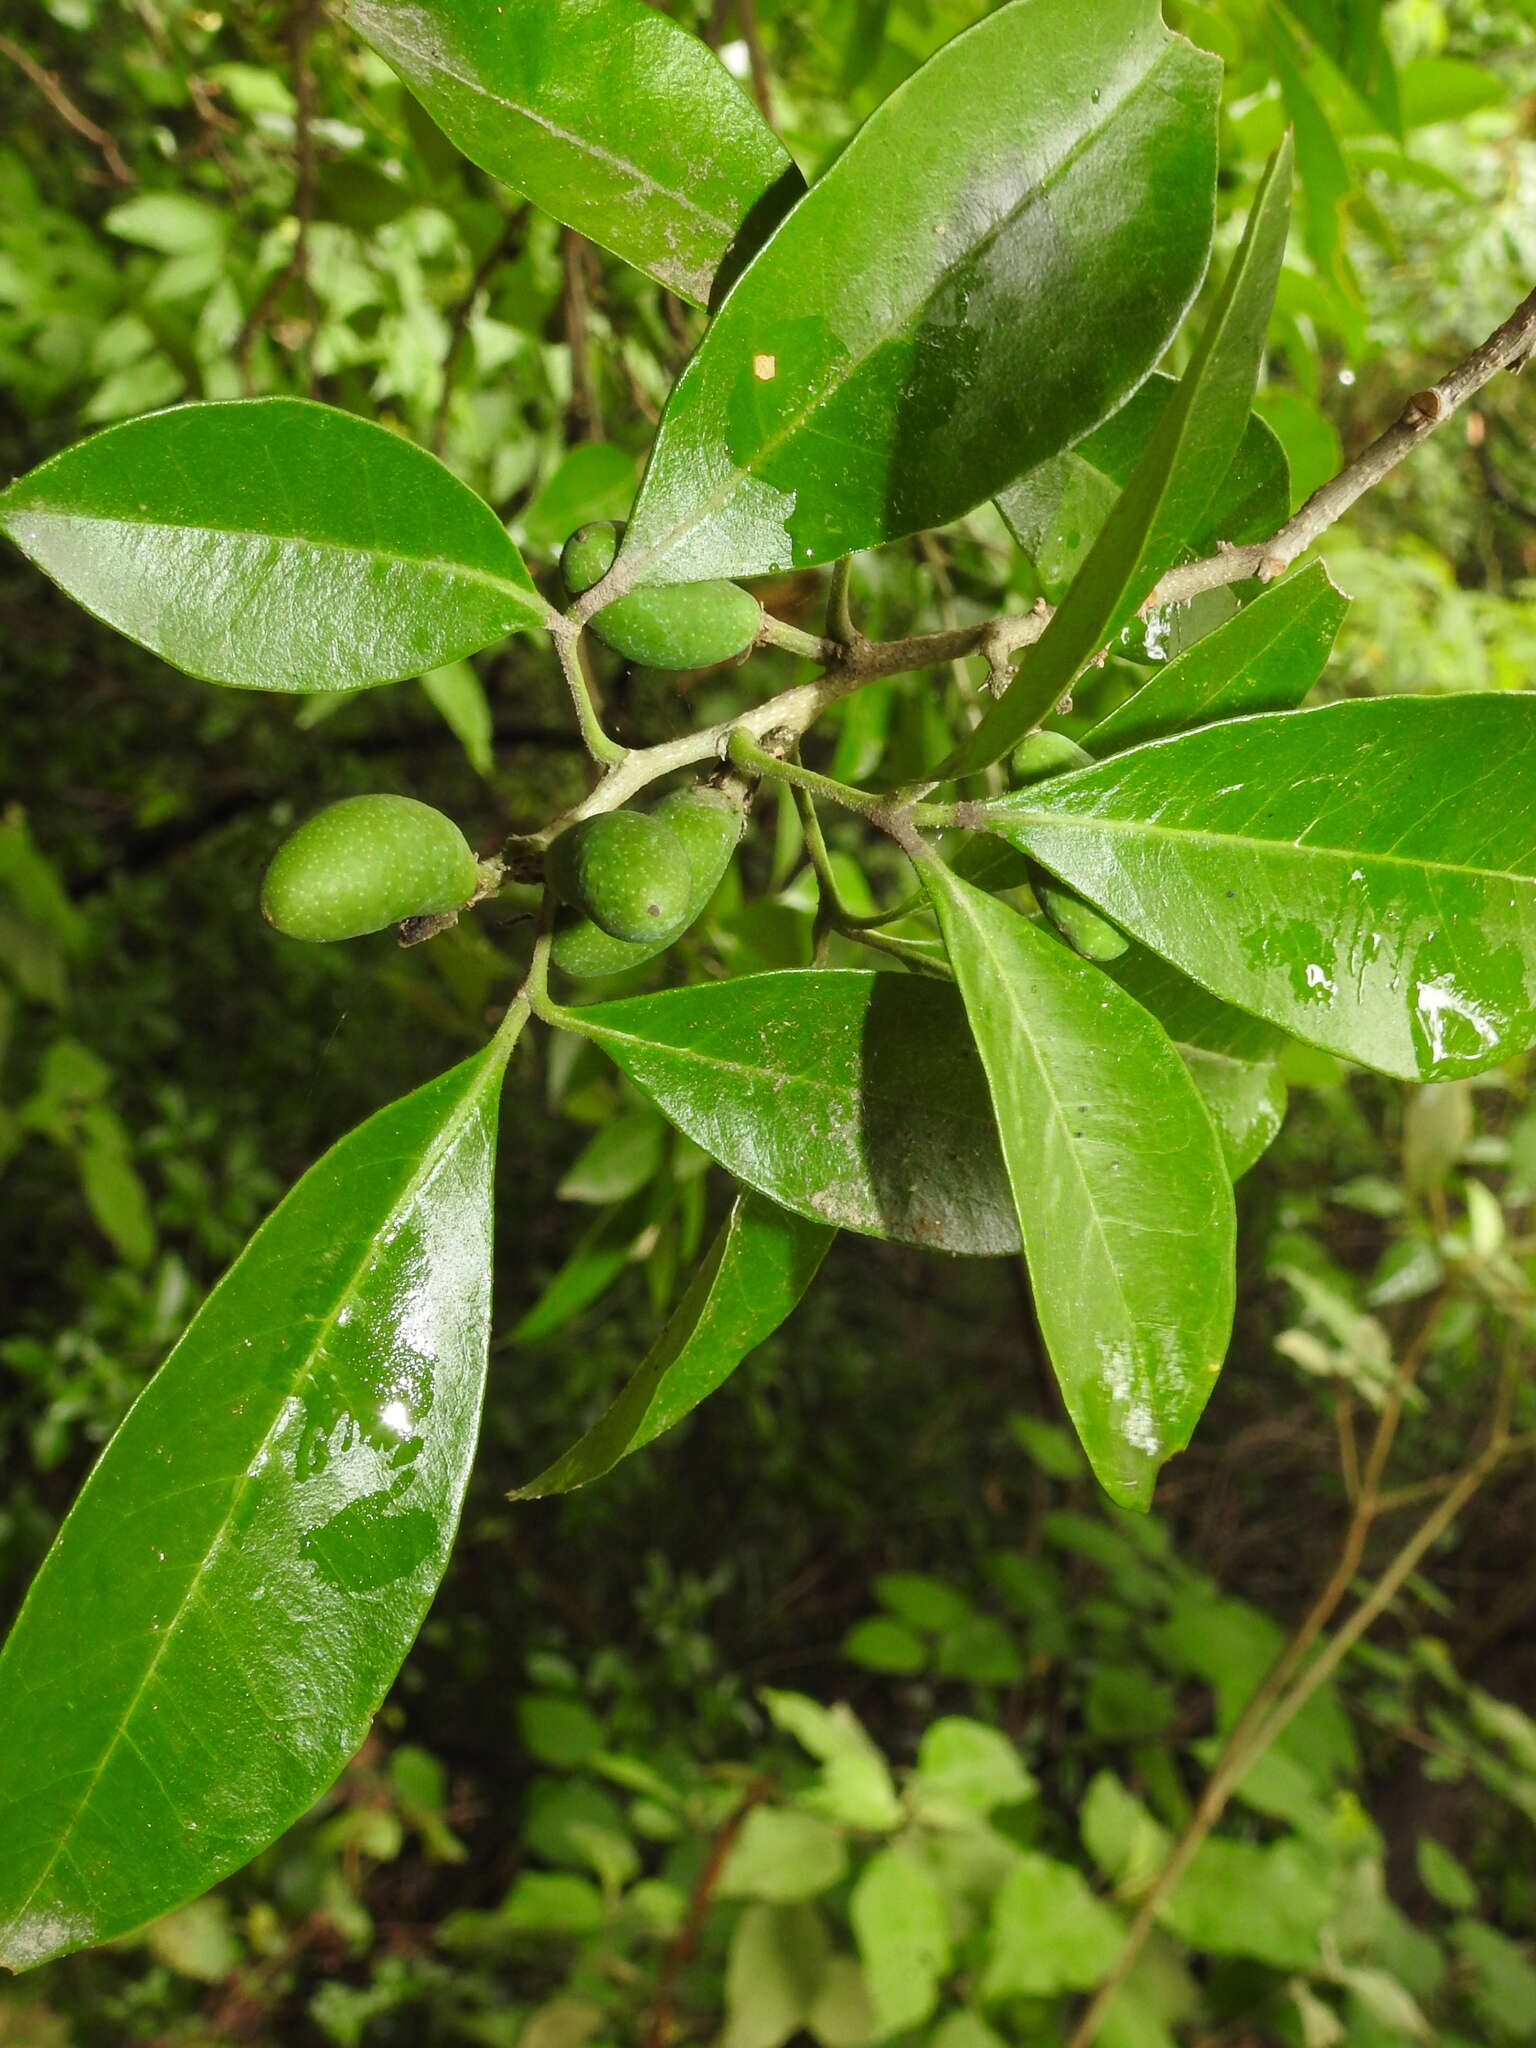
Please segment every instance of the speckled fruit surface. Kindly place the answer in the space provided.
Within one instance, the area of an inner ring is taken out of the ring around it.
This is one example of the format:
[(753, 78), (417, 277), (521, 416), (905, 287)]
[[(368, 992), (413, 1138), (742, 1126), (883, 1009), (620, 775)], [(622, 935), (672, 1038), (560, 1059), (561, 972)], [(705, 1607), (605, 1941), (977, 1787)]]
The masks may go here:
[(288, 936), (315, 942), (337, 941), (378, 931), (407, 917), (457, 910), (473, 896), (480, 875), (476, 859), (456, 824), (432, 807), (403, 796), (380, 794), (345, 798), (309, 818), (282, 844), (266, 872), (261, 901), (263, 917)]
[(630, 941), (663, 941), (681, 932), (689, 918), (694, 879), (679, 835), (660, 819), (637, 812), (620, 810), (579, 822), (560, 836), (549, 849), (547, 874), (558, 894), (612, 938)]

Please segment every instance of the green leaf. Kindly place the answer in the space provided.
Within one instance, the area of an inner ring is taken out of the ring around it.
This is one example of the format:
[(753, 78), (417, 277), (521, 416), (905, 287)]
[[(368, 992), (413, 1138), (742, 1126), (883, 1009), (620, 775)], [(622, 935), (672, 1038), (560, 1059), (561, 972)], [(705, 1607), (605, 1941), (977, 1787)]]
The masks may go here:
[(669, 582), (797, 568), (954, 519), (1103, 420), (1151, 370), (1189, 304), (1207, 257), (1213, 188), (1216, 63), (1164, 29), (1154, 0), (1101, 0), (1090, 16), (1072, 0), (1016, 0), (957, 36), (892, 93), (790, 215), (735, 286), (671, 397), (618, 569), (623, 580)]
[(740, 1194), (705, 1260), (653, 1348), (607, 1412), (570, 1450), (511, 1497), (529, 1500), (587, 1484), (673, 1426), (710, 1394), (787, 1318), (814, 1276), (835, 1234), (831, 1228), (794, 1215), (753, 1193)]
[(1476, 1920), (1462, 1919), (1451, 1928), (1452, 1939), (1473, 1979), (1472, 2002), (1482, 2020), (1521, 2041), (1536, 2035), (1536, 1970), (1525, 1950), (1492, 1927)]
[(1074, 1480), (1084, 1475), (1085, 1465), (1080, 1450), (1070, 1432), (1037, 1416), (1015, 1413), (1008, 1417), (1008, 1431), (1041, 1473), (1055, 1479)]
[(1256, 396), (1255, 406), (1285, 446), (1292, 482), (1293, 507), (1298, 509), (1313, 493), (1336, 474), (1342, 465), (1342, 445), (1334, 422), (1309, 398), (1299, 391), (1270, 388)]
[(949, 1584), (925, 1574), (910, 1572), (881, 1574), (875, 1581), (875, 1590), (881, 1604), (915, 1628), (937, 1631), (970, 1619), (973, 1604)]
[(934, 2012), (942, 1979), (952, 1965), (953, 1937), (946, 1895), (934, 1876), (908, 1847), (897, 1843), (876, 1851), (859, 1875), (849, 1901), (849, 1913), (880, 2040), (924, 2023)]
[(230, 1924), (229, 1903), (220, 1896), (200, 1898), (152, 1923), (145, 1931), (144, 1940), (154, 1956), (178, 1974), (206, 1984), (218, 1984), (228, 1978), (245, 1960), (245, 1950)]
[(467, 661), (456, 661), (431, 671), (420, 679), (422, 691), (461, 745), (470, 766), (480, 775), (489, 779), (493, 771), (493, 717), (483, 684), (474, 668)]
[(1495, 694), (1347, 702), (1305, 711), (1244, 719), (1146, 745), (1093, 768), (1067, 774), (987, 806), (993, 824), (1141, 940), (1221, 998), (1270, 1020), (1294, 1036), (1401, 1079), (1441, 1080), (1478, 1072), (1522, 1050), (1536, 1038), (1536, 829), (1524, 794), (1536, 763), (1536, 699)]
[(589, 1880), (570, 1873), (526, 1870), (518, 1875), (497, 1916), (502, 1927), (519, 1932), (570, 1937), (590, 1934), (601, 1928), (608, 1916), (601, 1893)]
[(348, 0), (348, 19), (397, 71), (464, 155), (546, 211), (700, 306), (708, 302), (715, 274), (729, 257), (755, 245), (804, 186), (782, 145), (707, 45), (639, 0), (499, 0)]
[(527, 545), (556, 555), (576, 528), (593, 521), (625, 519), (634, 498), (637, 472), (634, 458), (612, 442), (592, 441), (579, 443), (568, 452), (521, 517), (521, 535)]
[(1247, 1062), (1182, 1044), (1176, 1044), (1217, 1131), (1229, 1175), (1235, 1182), (1267, 1152), (1282, 1128), (1288, 1107), (1288, 1087), (1275, 1061)]
[(1320, 561), (1267, 588), (1235, 616), (1154, 675), (1139, 691), (1099, 721), (1083, 741), (1089, 752), (1100, 758), (1154, 738), (1243, 715), (1297, 708), (1322, 673), (1350, 602), (1333, 584)]
[(1002, 2038), (977, 2015), (969, 2011), (957, 2011), (945, 2019), (929, 2039), (928, 2048), (1008, 2048)]
[(558, 1695), (529, 1694), (517, 1703), (518, 1734), (526, 1751), (541, 1763), (563, 1768), (575, 1768), (603, 1748), (603, 1726), (580, 1700)]
[[(1210, 1686), (1215, 1695), (1217, 1732), (1228, 1732), (1285, 1647), (1285, 1633), (1268, 1616), (1244, 1602), (1216, 1594), (1210, 1585), (1194, 1581), (1178, 1588), (1171, 1603), (1168, 1621), (1157, 1629), (1152, 1643), (1160, 1660), (1177, 1673), (1194, 1676)], [(1331, 1684), (1320, 1687), (1277, 1739), (1276, 1747), (1303, 1764), (1321, 1789), (1359, 1769), (1359, 1760), (1351, 1722)]]
[(1286, 242), (1292, 152), (1288, 139), (1275, 154), (1256, 195), (1245, 235), (1176, 395), (1166, 408), (1137, 468), (1065, 598), (1016, 678), (941, 770), (949, 778), (973, 773), (1003, 755), (1051, 710), (1081, 670), (1135, 613), (1199, 520), (1233, 461), (1246, 429), (1263, 353), (1267, 323)]
[(116, 425), (48, 460), (0, 494), (0, 528), (77, 603), (194, 677), (247, 688), (296, 692), (342, 691), (426, 672), (552, 616), (492, 510), (433, 457), (385, 428), (304, 399), (270, 398), (185, 406)]
[[(1211, 1837), (1202, 1844), (1158, 1917), (1188, 1945), (1217, 1954), (1253, 1957), (1279, 1970), (1313, 1970), (1319, 1963), (1319, 1936), (1338, 1911), (1336, 1875), (1339, 1866), (1333, 1854), (1291, 1837), (1266, 1845)], [(1242, 1912), (1233, 1912), (1234, 1899), (1242, 1901)]]
[(800, 1806), (844, 1825), (868, 1832), (890, 1832), (904, 1817), (886, 1761), (852, 1711), (842, 1702), (829, 1708), (803, 1695), (763, 1688), (759, 1696), (771, 1720), (824, 1765), (819, 1781), (798, 1796)]
[(930, 1653), (921, 1638), (903, 1624), (887, 1616), (872, 1616), (855, 1625), (843, 1640), (843, 1654), (852, 1662), (864, 1668), (896, 1675), (913, 1675), (925, 1669)]
[(647, 1105), (620, 1115), (603, 1124), (562, 1177), (555, 1190), (558, 1200), (597, 1205), (615, 1204), (636, 1195), (656, 1177), (664, 1165), (668, 1133), (666, 1124)]
[(987, 2002), (1024, 1997), (1047, 1997), (1066, 1989), (1088, 1990), (1102, 1980), (1117, 1959), (1124, 1935), (1119, 1919), (1095, 1896), (1078, 1870), (1030, 1849), (1022, 1853), (997, 1893), (993, 1907), (981, 1996)]
[(975, 1614), (944, 1632), (936, 1648), (935, 1671), (940, 1678), (960, 1679), (973, 1684), (1013, 1684), (1024, 1680), (1028, 1668), (1017, 1639), (1008, 1627), (990, 1615)]
[(608, 1291), (631, 1261), (638, 1237), (656, 1218), (656, 1205), (649, 1190), (616, 1208), (602, 1211), (578, 1238), (559, 1269), (509, 1334), (513, 1344), (532, 1344), (547, 1341)]
[(1109, 979), (1007, 907), (925, 859), (922, 870), (986, 1069), (1021, 1228), (1040, 1325), (1068, 1409), (1099, 1482), (1122, 1505), (1146, 1508), (1159, 1466), (1187, 1442), (1223, 1362), (1233, 1314), (1235, 1222), (1231, 1188), (1214, 1128), (1182, 1061), (1159, 1025)]
[(1328, 55), (1388, 133), (1401, 138), (1403, 118), (1398, 76), (1382, 30), (1383, 0), (1285, 0), (1289, 12)]
[(982, 1075), (957, 995), (941, 982), (887, 973), (788, 970), (564, 1011), (560, 1023), (595, 1040), (678, 1127), (748, 1186), (814, 1222), (951, 1251), (984, 1255), (1017, 1251), (1019, 1241)]
[(1463, 1864), (1447, 1849), (1431, 1836), (1420, 1836), (1416, 1845), (1416, 1864), (1421, 1883), (1434, 1899), (1451, 1911), (1466, 1913), (1476, 1909), (1479, 1889)]
[(1511, 87), (1495, 67), (1465, 59), (1426, 57), (1409, 64), (1402, 73), (1404, 126), (1411, 130), (1467, 117), (1486, 108), (1508, 104)]
[(101, 223), (113, 236), (166, 255), (181, 255), (222, 246), (229, 230), (229, 217), (223, 209), (185, 192), (142, 193), (108, 210)]
[(742, 1913), (731, 1936), (725, 1971), (725, 2026), (719, 2038), (719, 2048), (783, 2048), (816, 2007), (831, 1959), (831, 1943), (817, 1910), (805, 1905), (759, 1905), (750, 1906)]
[[(1178, 388), (1177, 379), (1157, 371), (1118, 413), (1068, 452), (1052, 458), (997, 495), (997, 505), (1014, 536), (1035, 567), (1047, 597), (1054, 603), (1064, 593), (1150, 443), (1159, 421)], [(1285, 522), (1291, 508), (1288, 466), (1278, 438), (1258, 415), (1251, 414), (1231, 466), (1193, 528), (1182, 539), (1181, 553), (1196, 557), (1213, 553), (1219, 544), (1243, 545), (1269, 537)]]
[(1273, 1026), (1221, 1002), (1159, 957), (1135, 945), (1104, 970), (1160, 1022), (1185, 1062), (1219, 1133), (1229, 1174), (1235, 1181), (1258, 1160), (1277, 1136), (1286, 1114), (1288, 1091), (1277, 1060), (1287, 1040)]
[(1132, 1896), (1146, 1888), (1164, 1864), (1172, 1844), (1168, 1833), (1113, 1772), (1101, 1769), (1092, 1780), (1082, 1802), (1079, 1819), (1083, 1843), (1098, 1869), (1124, 1894)]
[(1016, 1805), (1034, 1798), (1039, 1790), (1013, 1742), (998, 1728), (960, 1716), (944, 1716), (930, 1724), (921, 1737), (911, 1789), (922, 1819), (932, 1825), (963, 1825), (1002, 1806)]
[(417, 1630), (445, 1567), (474, 1448), (488, 1343), (492, 1142), (507, 1045), (500, 1042), (377, 1115), (337, 1144), (286, 1197), (214, 1291), (103, 1454), (43, 1564), (0, 1659), (0, 1844), (0, 1961), (17, 1970), (121, 1933), (201, 1893), (265, 1846), (315, 1801), (358, 1747)]
[(1328, 111), (1317, 94), (1301, 53), (1280, 15), (1271, 11), (1268, 20), (1271, 59), (1294, 137), (1298, 180), (1308, 249), (1321, 274), (1339, 283), (1341, 268), (1341, 208), (1352, 187), (1349, 166)]
[(78, 1119), (75, 1144), (82, 1189), (94, 1219), (127, 1264), (144, 1267), (155, 1254), (157, 1241), (152, 1208), (143, 1183), (133, 1165), (128, 1132), (114, 1111), (103, 1103), (85, 1110)]
[(778, 1904), (796, 1903), (815, 1897), (841, 1881), (847, 1870), (847, 1854), (839, 1828), (814, 1814), (781, 1807), (758, 1805), (748, 1813), (725, 1858), (716, 1891), (723, 1898), (750, 1898)]

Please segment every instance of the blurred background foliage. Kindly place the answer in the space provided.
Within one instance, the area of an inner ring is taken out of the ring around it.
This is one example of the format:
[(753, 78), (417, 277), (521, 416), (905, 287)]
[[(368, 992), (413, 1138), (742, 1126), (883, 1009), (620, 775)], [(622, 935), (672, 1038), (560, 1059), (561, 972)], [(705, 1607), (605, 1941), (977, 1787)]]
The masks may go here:
[[(1371, 1423), (1412, 1366), (1382, 1512), (1349, 1565), (1364, 1587), (1481, 1439), (1501, 1375), (1518, 1380), (1531, 1345), (1536, 1116), (1528, 1068), (1407, 1092), (1296, 1051), (1289, 1123), (1240, 1190), (1244, 1221), (1239, 1336), (1216, 1399), (1145, 1523), (1109, 1510), (1079, 1467), (1013, 1270), (845, 1239), (786, 1330), (685, 1426), (587, 1492), (515, 1508), (505, 1498), (590, 1424), (648, 1344), (725, 1191), (591, 1051), (547, 1034), (519, 1051), (502, 1140), (497, 1321), (483, 1453), (451, 1575), (374, 1735), (331, 1795), (248, 1872), (135, 1938), (0, 1988), (5, 2047), (487, 2043), (487, 2048), (1061, 2043), (1072, 1993), (1098, 1982), (1242, 1702), (1336, 1565)], [(514, 897), (426, 948), (305, 949), (274, 938), (254, 914), (259, 870), (289, 822), (326, 799), (381, 787), (432, 800), (487, 850), (575, 798), (584, 772), (549, 655), (527, 639), (414, 683), (299, 705), (195, 685), (96, 627), (7, 555), (0, 772), (0, 1144), (9, 1303), (0, 1348), (0, 1604), (9, 1614), (90, 1462), (203, 1293), (282, 1189), (344, 1129), (476, 1043), (517, 976), (527, 908)], [(579, 521), (626, 510), (657, 414), (701, 318), (467, 167), (342, 21), (307, 1), (21, 0), (0, 23), (0, 468), (14, 474), (96, 425), (182, 399), (306, 391), (399, 427), (487, 493), (541, 574)], [(1500, 1466), (1359, 1647), (1252, 1772), (1167, 1910), (1101, 2034), (1108, 2045), (1511, 2043), (1536, 2038), (1536, 1489), (1528, 1460)], [(1508, 311), (1536, 277), (1536, 8), (1527, 0), (1169, 0), (1170, 19), (1226, 59), (1222, 246), (1283, 123), (1295, 124), (1303, 188), (1260, 409), (1285, 446), (1298, 499)], [(1536, 471), (1528, 396), (1506, 378), (1360, 509), (1325, 552), (1354, 603), (1324, 693), (1523, 688), (1536, 650)], [(677, 0), (814, 172), (913, 65), (984, 10), (979, 0)], [(991, 512), (860, 564), (857, 596), (869, 630), (915, 631), (1031, 600), (1047, 579)], [(809, 961), (813, 907), (793, 811), (769, 805), (687, 955), (707, 975)], [(977, 688), (965, 666), (870, 688), (827, 723), (834, 773), (901, 775)], [(601, 673), (616, 730), (652, 740), (795, 678), (771, 652), (723, 674)], [(1127, 642), (1081, 698), (1084, 720), (1219, 615), (1225, 595)], [(851, 908), (900, 875), (835, 840)], [(814, 625), (823, 588), (813, 575), (762, 588), (782, 615)]]

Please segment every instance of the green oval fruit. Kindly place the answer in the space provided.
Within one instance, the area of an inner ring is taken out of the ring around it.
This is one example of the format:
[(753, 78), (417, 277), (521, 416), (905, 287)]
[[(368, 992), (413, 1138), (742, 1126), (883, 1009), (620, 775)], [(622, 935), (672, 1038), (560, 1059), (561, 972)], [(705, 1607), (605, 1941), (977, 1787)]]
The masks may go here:
[(261, 892), (262, 916), (288, 936), (312, 942), (338, 941), (368, 934), (407, 918), (459, 910), (474, 896), (480, 880), (480, 866), (457, 825), (433, 807), (403, 796), (380, 794), (341, 799), (311, 817), (284, 841), (267, 869)]
[(590, 622), (593, 630), (609, 647), (633, 663), (672, 672), (702, 669), (735, 659), (747, 651), (756, 640), (763, 614), (757, 600), (732, 582), (714, 581), (633, 590), (598, 612)]
[(574, 599), (605, 577), (616, 558), (625, 527), (620, 523), (611, 521), (596, 521), (578, 528), (566, 541), (560, 557), (561, 576), (568, 592)]
[[(717, 665), (743, 654), (755, 642), (763, 614), (756, 599), (732, 582), (715, 580), (632, 590), (598, 612), (589, 623), (599, 639), (632, 663), (673, 673)], [(575, 597), (599, 582), (615, 561), (624, 528), (615, 522), (595, 522), (574, 532), (562, 551), (561, 570), (568, 591)]]
[(698, 785), (671, 792), (657, 807), (653, 815), (677, 834), (687, 855), (696, 890), (707, 879), (709, 892), (698, 904), (696, 914), (701, 913), (717, 886), (740, 840), (745, 818), (745, 790), (741, 784), (728, 788), (711, 785)]
[(1035, 896), (1046, 918), (1073, 950), (1086, 959), (1103, 964), (1119, 959), (1130, 945), (1128, 938), (1073, 891), (1042, 876), (1035, 876), (1032, 885)]
[[(745, 815), (746, 786), (734, 780), (725, 787), (703, 785), (675, 792), (659, 805), (654, 817), (670, 826), (683, 845), (693, 876), (684, 931), (697, 922), (718, 887), (741, 836)], [(553, 964), (573, 978), (615, 975), (648, 962), (682, 934), (637, 943), (615, 939), (582, 913), (568, 909), (557, 919), (551, 953)]]
[(576, 823), (553, 842), (546, 859), (546, 877), (559, 895), (613, 939), (667, 943), (684, 928), (694, 883), (683, 843), (669, 825), (636, 811), (619, 810)]
[(1039, 730), (1029, 735), (1014, 752), (1011, 765), (1015, 778), (1022, 782), (1031, 782), (1092, 764), (1092, 757), (1067, 736), (1053, 731)]

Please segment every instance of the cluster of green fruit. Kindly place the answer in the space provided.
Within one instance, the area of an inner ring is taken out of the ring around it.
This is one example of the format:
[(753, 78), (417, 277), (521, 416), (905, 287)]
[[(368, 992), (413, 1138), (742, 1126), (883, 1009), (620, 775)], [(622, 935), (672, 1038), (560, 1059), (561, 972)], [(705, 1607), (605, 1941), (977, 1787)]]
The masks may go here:
[[(559, 904), (550, 952), (553, 964), (574, 978), (616, 974), (655, 957), (697, 921), (719, 884), (743, 830), (746, 786), (730, 777), (671, 793), (650, 813), (627, 809), (595, 815), (566, 828), (549, 846), (544, 875)], [(291, 937), (323, 942), (354, 938), (397, 924), (423, 923), (427, 929), (494, 891), (503, 876), (500, 862), (478, 860), (457, 826), (442, 813), (410, 798), (382, 794), (344, 798), (306, 821), (280, 848), (265, 876), (261, 907), (268, 921)], [(631, 591), (596, 613), (592, 629), (618, 653), (647, 666), (680, 670), (712, 665), (744, 653), (756, 640), (761, 614), (757, 601), (734, 584), (718, 582)], [(1075, 950), (1099, 961), (1117, 957), (1126, 940), (1082, 900), (1039, 870), (1028, 876), (1042, 910)], [(567, 541), (560, 563), (567, 589), (576, 597), (602, 580), (616, 559), (623, 527), (606, 521), (582, 528)], [(1036, 733), (1014, 755), (1015, 774), (1024, 783), (1084, 764), (1089, 757), (1058, 733)]]
[[(613, 650), (641, 667), (678, 672), (714, 666), (743, 656), (756, 642), (763, 615), (758, 600), (734, 583), (716, 580), (633, 590), (597, 611), (590, 622), (592, 632)], [(583, 526), (568, 538), (560, 558), (561, 575), (573, 600), (598, 584), (613, 566), (625, 529), (621, 523), (602, 521)]]
[[(718, 886), (741, 834), (745, 813), (745, 786), (733, 778), (723, 786), (705, 784), (673, 792), (651, 814), (622, 809), (577, 822), (553, 841), (546, 860), (546, 879), (560, 902), (550, 957), (566, 973), (580, 977), (617, 973), (656, 956), (695, 922)], [(306, 821), (283, 843), (268, 869), (262, 889), (262, 915), (287, 936), (321, 943), (354, 938), (411, 920), (453, 915), (495, 888), (503, 875), (499, 862), (477, 860), (458, 827), (442, 813), (411, 798), (382, 794), (343, 798)]]
[[(560, 835), (549, 851), (546, 877), (561, 903), (551, 951), (555, 965), (575, 977), (615, 973), (655, 956), (697, 920), (720, 881), (743, 828), (744, 787), (733, 778), (725, 784), (675, 791), (650, 815), (627, 809), (583, 820)], [(500, 863), (478, 861), (458, 827), (443, 814), (411, 798), (379, 794), (343, 799), (308, 820), (279, 848), (261, 890), (263, 916), (285, 935), (320, 943), (356, 938), (395, 925), (450, 917), (495, 889), (503, 875)], [(762, 616), (757, 600), (732, 583), (711, 582), (630, 592), (597, 612), (591, 627), (605, 643), (634, 663), (676, 671), (712, 666), (745, 654), (755, 642)], [(597, 584), (613, 566), (624, 531), (621, 524), (601, 521), (572, 534), (561, 555), (561, 572), (572, 598)]]

